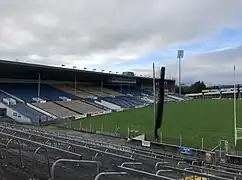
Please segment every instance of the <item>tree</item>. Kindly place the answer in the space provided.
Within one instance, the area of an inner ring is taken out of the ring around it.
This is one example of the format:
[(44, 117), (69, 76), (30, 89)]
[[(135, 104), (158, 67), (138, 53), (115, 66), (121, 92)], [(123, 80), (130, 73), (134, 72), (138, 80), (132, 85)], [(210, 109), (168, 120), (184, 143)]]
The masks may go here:
[[(201, 93), (202, 91), (202, 90), (206, 89), (206, 86), (203, 81), (198, 81), (193, 84), (189, 86), (183, 86), (182, 89), (182, 94), (198, 93)], [(179, 87), (176, 87), (176, 93), (180, 92), (179, 91)]]

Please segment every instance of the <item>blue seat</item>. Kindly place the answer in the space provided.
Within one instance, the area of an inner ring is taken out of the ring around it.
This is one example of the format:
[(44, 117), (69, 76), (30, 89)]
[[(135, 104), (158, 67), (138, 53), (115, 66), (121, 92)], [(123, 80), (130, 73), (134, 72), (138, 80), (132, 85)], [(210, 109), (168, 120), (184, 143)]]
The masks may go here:
[[(5, 84), (0, 84), (0, 89), (22, 99), (26, 101), (33, 101), (33, 97), (34, 98), (38, 97), (38, 84), (34, 84), (16, 83), (11, 84), (7, 83), (3, 83)], [(59, 97), (61, 96), (66, 97), (72, 99), (79, 99), (79, 97), (75, 96), (57, 89), (49, 85), (43, 84), (41, 84), (40, 87), (40, 98), (41, 98), (45, 100), (60, 100)]]
[[(13, 105), (8, 105), (10, 108), (31, 119), (31, 120), (33, 124), (38, 124), (39, 122), (39, 120), (40, 118), (43, 123), (48, 123), (54, 121), (54, 119), (42, 113), (31, 108), (24, 103), (20, 102), (15, 99), (17, 104)], [(10, 98), (14, 99), (8, 95), (4, 93), (0, 92), (0, 102), (3, 102), (3, 98)]]
[(116, 97), (103, 97), (105, 98), (101, 98), (104, 100), (111, 103), (115, 104), (124, 108), (130, 108), (134, 107), (134, 105), (126, 101), (121, 99), (122, 98)]
[(26, 104), (22, 103), (16, 103), (16, 105), (10, 105), (11, 108), (17, 111), (23, 115), (27, 117), (31, 120), (33, 124), (38, 124), (40, 118), (43, 123), (45, 123), (51, 121), (53, 121), (53, 119), (40, 112), (37, 111), (27, 106)]
[(143, 94), (142, 93), (148, 94), (152, 94), (152, 92), (144, 90), (139, 89), (135, 87), (123, 87), (121, 88), (117, 87), (111, 87), (111, 89), (112, 89), (119, 92), (123, 94), (131, 94), (135, 96), (139, 96)]
[(49, 85), (43, 84), (45, 85), (41, 85), (41, 89), (40, 94), (43, 99), (52, 100), (57, 101), (55, 100), (60, 100), (59, 96), (60, 97), (65, 97), (75, 100), (81, 99), (80, 98), (74, 95), (72, 95), (70, 94), (55, 88)]

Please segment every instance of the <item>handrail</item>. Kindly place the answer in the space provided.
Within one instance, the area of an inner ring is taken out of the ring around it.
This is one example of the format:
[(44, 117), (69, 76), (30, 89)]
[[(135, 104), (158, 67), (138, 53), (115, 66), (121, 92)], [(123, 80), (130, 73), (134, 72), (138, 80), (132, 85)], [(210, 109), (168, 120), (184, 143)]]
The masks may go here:
[(167, 180), (176, 180), (174, 179), (169, 177), (158, 175), (148, 172), (144, 171), (131, 168), (118, 166), (120, 168), (124, 170), (136, 173), (138, 173), (148, 176), (155, 178), (161, 178)]
[(66, 162), (79, 163), (95, 164), (96, 164), (97, 168), (96, 172), (99, 173), (100, 169), (100, 167), (99, 162), (95, 161), (83, 160), (67, 159), (60, 159), (56, 160), (53, 164), (51, 168), (51, 180), (52, 180), (56, 179), (54, 177), (55, 168), (58, 163), (62, 162)]
[(128, 173), (124, 172), (102, 172), (100, 173), (96, 176), (94, 180), (100, 180), (98, 179), (102, 176), (117, 175), (128, 175)]
[(184, 169), (172, 166), (164, 166), (169, 169), (178, 171), (183, 172), (185, 172), (193, 175), (197, 175), (203, 177), (212, 178), (220, 180), (230, 180), (227, 178), (216, 176), (211, 175), (198, 172), (186, 169)]
[(123, 162), (121, 165), (121, 167), (124, 167), (126, 165), (142, 165), (142, 163), (140, 162)]
[(168, 162), (157, 162), (155, 165), (155, 171), (157, 171), (159, 165), (162, 164), (168, 164)]
[(16, 138), (12, 138), (14, 139), (11, 139), (7, 142), (6, 147), (5, 155), (4, 162), (4, 166), (7, 166), (8, 154), (9, 145), (10, 143), (15, 141), (16, 142), (17, 142), (19, 146), (19, 150), (20, 164), (21, 168), (25, 167), (24, 166), (23, 164), (22, 151), (22, 147), (20, 141)]
[(51, 177), (51, 170), (49, 157), (47, 148), (42, 146), (41, 146), (37, 148), (34, 153), (34, 156), (36, 156), (38, 152), (42, 149), (45, 151), (45, 155), (47, 162), (48, 169), (49, 177)]
[(158, 170), (156, 173), (156, 175), (159, 175), (160, 172), (172, 172), (172, 170)]
[[(61, 143), (71, 145), (74, 147), (77, 147), (85, 149), (96, 152), (98, 152), (108, 155), (114, 156), (125, 159), (134, 160), (134, 158), (132, 158), (125, 156), (117, 154), (116, 154), (109, 152), (104, 151), (97, 149), (88, 147), (81, 145), (70, 143), (66, 142), (66, 141), (54, 139), (49, 137), (44, 137), (40, 135), (35, 135), (33, 136), (38, 137), (50, 140)], [(23, 132), (19, 130), (16, 130), (12, 128), (4, 127), (5, 129), (9, 129), (15, 131), (16, 131), (27, 134), (31, 135), (31, 133), (27, 132)]]
[(71, 155), (78, 156), (79, 158), (83, 156), (80, 154), (75, 153), (65, 150), (51, 146), (44, 144), (34, 141), (20, 137), (19, 137), (9, 134), (1, 132), (0, 131), (0, 135), (1, 135), (5, 136), (10, 137), (17, 140), (26, 142), (40, 146), (41, 146), (55, 150), (62, 152), (67, 153)]

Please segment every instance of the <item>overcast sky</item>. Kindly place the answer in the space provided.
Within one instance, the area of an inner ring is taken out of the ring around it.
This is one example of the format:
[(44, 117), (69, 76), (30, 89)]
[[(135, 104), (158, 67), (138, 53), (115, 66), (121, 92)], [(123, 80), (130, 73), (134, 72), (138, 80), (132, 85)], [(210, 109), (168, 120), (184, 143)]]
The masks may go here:
[(79, 69), (87, 68), (100, 70), (102, 69), (121, 72), (129, 69), (139, 74), (150, 74), (153, 61), (158, 66), (165, 65), (167, 69), (167, 77), (177, 77), (177, 69), (176, 51), (180, 48), (185, 49), (185, 56), (182, 62), (182, 78), (184, 82), (192, 82), (196, 80), (203, 80), (208, 84), (222, 84), (233, 83), (233, 66), (236, 65), (236, 81), (242, 84), (242, 0), (84, 0), (15, 0), (0, 0), (0, 56), (4, 59), (14, 60), (59, 66), (64, 63), (67, 67), (75, 66)]

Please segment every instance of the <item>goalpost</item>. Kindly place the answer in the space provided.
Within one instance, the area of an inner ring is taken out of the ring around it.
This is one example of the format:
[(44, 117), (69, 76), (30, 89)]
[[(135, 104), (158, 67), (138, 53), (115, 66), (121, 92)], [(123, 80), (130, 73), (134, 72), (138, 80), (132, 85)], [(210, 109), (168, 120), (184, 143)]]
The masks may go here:
[(242, 128), (237, 127), (237, 103), (236, 92), (237, 94), (236, 89), (236, 81), (235, 77), (236, 79), (235, 72), (235, 65), (234, 68), (234, 99), (233, 97), (234, 101), (234, 105), (233, 106), (234, 112), (233, 117), (234, 115), (234, 144), (236, 148), (237, 142), (238, 140), (242, 140)]

